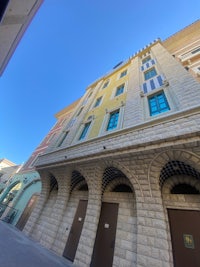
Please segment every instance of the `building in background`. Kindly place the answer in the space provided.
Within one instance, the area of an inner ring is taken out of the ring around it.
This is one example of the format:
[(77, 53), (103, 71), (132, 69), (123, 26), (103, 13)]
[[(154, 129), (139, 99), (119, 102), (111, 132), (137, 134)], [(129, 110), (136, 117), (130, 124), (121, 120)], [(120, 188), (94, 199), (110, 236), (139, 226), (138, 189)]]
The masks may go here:
[(16, 212), (15, 208), (11, 205), (10, 204), (15, 196), (17, 192), (16, 187), (13, 185), (12, 187), (12, 181), (15, 176), (20, 170), (22, 166), (23, 165), (17, 165), (5, 158), (0, 160), (0, 219), (6, 220), (11, 222), (11, 214), (13, 214), (12, 219), (14, 219)]
[(41, 189), (41, 183), (40, 178), (37, 172), (32, 173), (27, 175), (25, 174), (20, 174), (18, 170), (18, 172), (12, 173), (5, 185), (0, 195), (0, 219), (14, 225), (20, 226), (17, 228), (23, 227), (18, 222), (21, 217), (24, 218), (26, 214), (26, 221), (29, 215), (33, 208), (40, 193)]
[(200, 24), (198, 20), (197, 22), (192, 24), (188, 27), (172, 36), (163, 42), (163, 44), (172, 55), (184, 66), (186, 70), (190, 72), (196, 80), (197, 79), (200, 83)]
[(43, 0), (26, 0), (28, 1), (20, 0), (1, 0), (0, 9), (0, 76), (2, 75), (4, 70), (8, 63), (15, 50), (23, 35), (36, 13), (38, 9), (42, 4)]
[[(17, 165), (6, 159), (2, 159), (0, 162), (0, 218), (10, 223), (16, 224), (16, 223), (21, 217), (22, 213), (27, 205), (33, 207), (31, 197), (35, 193), (39, 193), (41, 189), (41, 184), (39, 175), (35, 172), (29, 176), (19, 174), (22, 165)], [(0, 75), (2, 75), (9, 61), (22, 37), (34, 16), (44, 0), (30, 0), (26, 1), (20, 0), (2, 0), (0, 6)], [(27, 214), (25, 218), (28, 218)]]
[(3, 191), (6, 186), (6, 185), (9, 181), (14, 175), (14, 174), (18, 172), (22, 166), (23, 165), (16, 165), (16, 164), (12, 162), (7, 159), (3, 158), (4, 159), (0, 159), (0, 194)]
[[(200, 22), (199, 20), (164, 41), (156, 40), (131, 56), (127, 61), (119, 63), (107, 74), (88, 86), (85, 93), (61, 126), (59, 133), (49, 140), (48, 148), (33, 161), (42, 181), (41, 196), (25, 227), (24, 232), (48, 248), (72, 261), (74, 265), (83, 267), (114, 266), (189, 266), (198, 267), (200, 260), (199, 249), (200, 197), (200, 85), (198, 81)], [(183, 58), (188, 56), (189, 72)]]
[(60, 112), (56, 114), (57, 122), (44, 139), (41, 143), (35, 150), (25, 164), (19, 166), (5, 159), (0, 161), (0, 166), (4, 167), (0, 171), (1, 175), (2, 173), (0, 187), (1, 185), (0, 206), (1, 209), (0, 214), (0, 218), (5, 221), (9, 223), (14, 225), (21, 230), (22, 230), (32, 211), (37, 202), (39, 196), (41, 191), (41, 182), (39, 173), (35, 171), (34, 164), (37, 160), (38, 156), (48, 149), (49, 144), (54, 140), (57, 140), (58, 135), (62, 134), (63, 129), (64, 125), (71, 115), (79, 100), (71, 105), (64, 109)]

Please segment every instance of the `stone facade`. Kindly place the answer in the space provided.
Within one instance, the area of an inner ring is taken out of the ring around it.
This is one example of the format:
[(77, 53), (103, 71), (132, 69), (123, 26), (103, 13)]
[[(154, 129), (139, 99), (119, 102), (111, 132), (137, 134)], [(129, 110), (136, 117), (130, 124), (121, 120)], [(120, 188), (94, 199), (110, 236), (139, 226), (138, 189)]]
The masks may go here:
[[(174, 261), (168, 213), (169, 209), (194, 210), (200, 211), (200, 137), (200, 85), (169, 52), (163, 45), (161, 41), (157, 40), (134, 55), (126, 62), (88, 87), (86, 92), (76, 109), (67, 122), (63, 131), (69, 132), (61, 146), (54, 140), (47, 152), (39, 157), (36, 166), (42, 180), (42, 193), (37, 205), (25, 227), (24, 232), (58, 254), (63, 255), (73, 227), (78, 205), (80, 200), (87, 200), (87, 209), (73, 260), (74, 266), (84, 267), (93, 266), (93, 261), (98, 250), (97, 238), (102, 212), (103, 203), (113, 203), (118, 204), (118, 211), (114, 241), (111, 245), (111, 262), (106, 266), (121, 267), (135, 266), (140, 267), (174, 267)], [(152, 63), (163, 83), (148, 92), (144, 90), (148, 85), (141, 67), (145, 67), (141, 60), (149, 56), (154, 60)], [(149, 98), (164, 91), (171, 109), (153, 117), (149, 111)], [(98, 128), (99, 123), (105, 125), (108, 113), (116, 108), (120, 109), (119, 122), (115, 129), (109, 132), (103, 131), (102, 126)], [(126, 90), (124, 95), (115, 98), (109, 97), (114, 94), (110, 92), (121, 83), (115, 80), (124, 69), (128, 69), (127, 80), (123, 80)], [(93, 127), (83, 141), (77, 138), (80, 131), (91, 116)], [(93, 109), (95, 99), (102, 95), (102, 85), (109, 80), (110, 84), (105, 94), (101, 108)], [(109, 224), (105, 222), (104, 229), (109, 228)]]

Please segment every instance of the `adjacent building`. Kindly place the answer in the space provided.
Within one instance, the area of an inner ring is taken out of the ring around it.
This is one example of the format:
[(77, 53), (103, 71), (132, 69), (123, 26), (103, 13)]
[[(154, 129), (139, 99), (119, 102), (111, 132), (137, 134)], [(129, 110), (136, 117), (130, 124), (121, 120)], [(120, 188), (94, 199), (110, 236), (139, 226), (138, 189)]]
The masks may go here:
[[(29, 176), (19, 174), (23, 165), (17, 165), (6, 159), (2, 159), (0, 163), (0, 218), (3, 220), (16, 225), (19, 219), (27, 217), (22, 221), (25, 223), (33, 206), (33, 201), (31, 197), (36, 198), (34, 195), (35, 193), (39, 194), (41, 190), (41, 184), (39, 175), (35, 172)], [(30, 0), (26, 1), (22, 0), (2, 0), (0, 6), (0, 75), (2, 75), (9, 61), (27, 28), (44, 0)], [(21, 223), (19, 228), (24, 228)], [(29, 211), (27, 213), (26, 205)]]
[(41, 178), (42, 186), (41, 194), (36, 206), (24, 228), (24, 232), (48, 248), (65, 257), (79, 267), (125, 266), (150, 267), (189, 266), (198, 267), (200, 260), (199, 228), (200, 220), (200, 88), (199, 79), (200, 57), (200, 22), (199, 20), (164, 41), (159, 39), (147, 45), (124, 62), (119, 63), (108, 73), (88, 86), (85, 93), (76, 104), (58, 113), (58, 125), (62, 119), (59, 131), (44, 139), (49, 141), (46, 149), (30, 160), (30, 164), (34, 165)]
[(0, 76), (1, 76), (15, 50), (23, 35), (30, 23), (43, 1), (44, 0), (26, 0), (28, 1), (20, 0), (1, 0), (0, 9)]
[(22, 166), (23, 165), (17, 165), (13, 162), (7, 159), (3, 158), (4, 159), (0, 159), (0, 194), (3, 191), (7, 184), (14, 175), (19, 171)]

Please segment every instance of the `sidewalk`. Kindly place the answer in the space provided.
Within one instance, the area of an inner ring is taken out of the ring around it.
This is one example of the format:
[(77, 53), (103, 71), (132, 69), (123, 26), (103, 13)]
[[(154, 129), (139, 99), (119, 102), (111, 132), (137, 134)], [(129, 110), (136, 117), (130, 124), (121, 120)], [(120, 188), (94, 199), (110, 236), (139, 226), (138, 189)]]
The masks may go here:
[(66, 259), (58, 256), (52, 252), (47, 249), (43, 247), (38, 243), (31, 240), (25, 234), (14, 227), (4, 222), (0, 221), (0, 267), (72, 267), (72, 263)]

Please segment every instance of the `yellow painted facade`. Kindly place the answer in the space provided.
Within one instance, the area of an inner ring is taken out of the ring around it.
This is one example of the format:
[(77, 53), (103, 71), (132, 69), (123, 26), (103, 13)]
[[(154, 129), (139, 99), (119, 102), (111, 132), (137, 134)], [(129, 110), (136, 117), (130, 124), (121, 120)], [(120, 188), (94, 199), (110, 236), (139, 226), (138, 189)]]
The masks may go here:
[[(111, 110), (116, 110), (118, 107), (119, 109), (122, 104), (121, 103), (126, 101), (127, 91), (128, 82), (129, 78), (129, 69), (130, 62), (127, 63), (129, 64), (124, 65), (119, 69), (115, 72), (105, 78), (102, 81), (101, 89), (99, 90), (91, 107), (91, 108), (86, 115), (84, 121), (87, 121), (88, 117), (93, 116), (95, 119), (91, 126), (87, 139), (91, 139), (97, 137), (98, 137), (99, 133), (100, 133), (102, 124), (104, 120), (106, 114), (106, 110), (113, 111)], [(124, 85), (122, 84), (126, 85), (124, 87), (124, 91), (121, 95), (115, 96), (116, 91), (119, 86)], [(101, 97), (102, 97), (102, 99), (100, 105), (96, 107), (94, 107), (96, 100)], [(121, 73), (125, 72), (123, 71), (127, 71), (126, 75), (120, 78)], [(109, 82), (107, 86), (103, 89), (104, 85), (107, 81)]]

